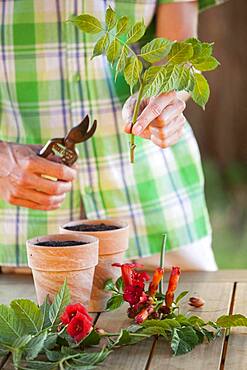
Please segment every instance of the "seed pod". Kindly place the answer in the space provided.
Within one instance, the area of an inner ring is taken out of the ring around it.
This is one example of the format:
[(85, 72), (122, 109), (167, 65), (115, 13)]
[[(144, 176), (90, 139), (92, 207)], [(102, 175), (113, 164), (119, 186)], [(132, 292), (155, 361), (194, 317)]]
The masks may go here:
[(204, 299), (203, 299), (200, 297), (191, 297), (189, 300), (189, 305), (193, 306), (197, 308), (198, 308), (204, 305), (205, 303)]

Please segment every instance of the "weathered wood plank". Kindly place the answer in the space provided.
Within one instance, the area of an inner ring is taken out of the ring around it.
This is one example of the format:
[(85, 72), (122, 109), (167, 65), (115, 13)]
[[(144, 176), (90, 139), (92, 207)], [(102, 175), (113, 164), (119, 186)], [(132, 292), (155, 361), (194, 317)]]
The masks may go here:
[[(235, 369), (242, 370), (246, 370), (247, 366), (247, 328), (233, 328), (231, 332), (229, 339), (228, 344), (225, 361), (225, 365), (224, 370), (231, 370)], [(238, 313), (242, 314), (247, 315), (247, 298), (246, 294), (247, 288), (247, 283), (239, 283), (236, 288), (235, 303), (234, 301), (233, 313), (237, 314)]]
[[(135, 345), (129, 346), (115, 350), (104, 363), (102, 367), (106, 369), (131, 370), (143, 370), (145, 369), (154, 340), (150, 339)], [(126, 312), (129, 305), (125, 304), (117, 310), (112, 312), (108, 312), (102, 313), (96, 323), (96, 327), (104, 329), (108, 332), (119, 332), (120, 328), (127, 327), (133, 322), (127, 317)]]
[(0, 274), (0, 303), (7, 304), (12, 300), (16, 298), (25, 298), (29, 299), (36, 300), (33, 282), (32, 276), (30, 275), (4, 274)]
[[(224, 343), (224, 337), (218, 339), (213, 343), (204, 343), (193, 350), (190, 354), (176, 357), (172, 357), (171, 352), (163, 339), (161, 337), (156, 343), (148, 369), (152, 370), (160, 370), (165, 368), (166, 370), (185, 369), (215, 370), (220, 369), (221, 356)], [(204, 298), (206, 302), (204, 306), (200, 309), (189, 309), (192, 313), (200, 316), (206, 320), (214, 320), (219, 316), (228, 313), (230, 306), (233, 289), (233, 283), (187, 283), (182, 286), (191, 292), (190, 296), (194, 295), (198, 295)], [(183, 312), (186, 307), (183, 304)]]

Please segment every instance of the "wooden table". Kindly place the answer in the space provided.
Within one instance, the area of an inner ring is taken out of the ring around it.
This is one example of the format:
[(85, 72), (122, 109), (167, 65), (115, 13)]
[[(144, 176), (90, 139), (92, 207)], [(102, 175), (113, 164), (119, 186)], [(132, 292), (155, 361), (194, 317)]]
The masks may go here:
[[(223, 336), (211, 344), (205, 343), (197, 347), (189, 354), (178, 357), (172, 357), (169, 348), (162, 339), (151, 339), (135, 345), (116, 350), (104, 363), (101, 368), (119, 370), (174, 370), (181, 369), (190, 370), (194, 369), (199, 370), (247, 370), (247, 329), (233, 329), (229, 337)], [(185, 290), (189, 290), (191, 295), (198, 295), (204, 298), (207, 303), (200, 309), (190, 309), (186, 302), (182, 308), (193, 311), (206, 320), (213, 320), (220, 315), (232, 313), (241, 313), (247, 315), (247, 270), (228, 270), (230, 271), (208, 272), (188, 272), (182, 274), (179, 291)], [(35, 299), (34, 289), (31, 276), (4, 275), (0, 275), (0, 303), (8, 303), (14, 298), (19, 297)], [(121, 327), (129, 325), (129, 321), (126, 317), (126, 305), (111, 313), (103, 313), (99, 315), (95, 315), (96, 326), (101, 327), (109, 331), (116, 331)], [(5, 358), (0, 364), (0, 369), (13, 370), (9, 359)]]

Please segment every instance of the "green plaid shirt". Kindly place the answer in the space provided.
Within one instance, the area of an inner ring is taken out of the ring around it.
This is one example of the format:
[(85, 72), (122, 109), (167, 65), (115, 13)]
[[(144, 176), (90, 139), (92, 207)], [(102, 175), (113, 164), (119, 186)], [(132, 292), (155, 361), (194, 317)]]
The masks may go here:
[[(25, 239), (39, 235), (57, 232), (60, 224), (70, 220), (79, 219), (82, 198), (87, 218), (119, 217), (127, 219), (131, 227), (131, 238), (128, 257), (145, 256), (159, 251), (162, 233), (167, 232), (169, 238), (168, 249), (174, 249), (193, 244), (210, 235), (210, 226), (204, 198), (204, 182), (199, 152), (191, 128), (187, 125), (182, 139), (173, 147), (163, 150), (147, 141), (139, 140), (135, 166), (129, 163), (128, 137), (123, 132), (123, 123), (121, 115), (122, 103), (128, 96), (128, 90), (114, 83), (112, 72), (105, 58), (101, 56), (90, 61), (93, 43), (91, 36), (81, 34), (74, 26), (65, 22), (71, 15), (83, 12), (93, 13), (101, 19), (109, 2), (103, 0), (1, 0), (0, 5), (1, 28), (0, 67), (0, 139), (25, 144), (45, 144), (47, 140), (53, 137), (63, 137), (67, 131), (88, 113), (100, 123), (94, 139), (80, 145), (79, 174), (71, 192), (59, 211), (45, 212), (11, 206), (0, 199), (0, 265), (26, 265)], [(146, 24), (151, 22), (157, 4), (155, 0), (117, 0), (110, 3), (119, 14), (126, 14), (135, 19), (144, 18)], [(217, 0), (199, 0), (201, 9), (223, 1)], [(161, 0), (161, 4), (172, 1)]]

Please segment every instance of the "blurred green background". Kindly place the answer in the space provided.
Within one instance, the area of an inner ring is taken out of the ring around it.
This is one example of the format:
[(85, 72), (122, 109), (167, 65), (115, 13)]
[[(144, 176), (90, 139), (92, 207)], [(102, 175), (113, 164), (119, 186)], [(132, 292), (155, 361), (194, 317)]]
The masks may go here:
[(213, 229), (213, 246), (219, 268), (247, 268), (247, 102), (246, 97), (247, 75), (246, 71), (247, 57), (247, 30), (246, 16), (247, 12), (247, 0), (230, 0), (222, 5), (211, 9), (201, 14), (199, 20), (199, 39), (215, 42), (215, 55), (221, 61), (221, 66), (215, 71), (207, 75), (211, 88), (211, 96), (205, 112), (201, 110), (194, 104), (190, 102), (186, 114), (193, 128), (199, 144), (203, 161), (206, 185), (206, 196)]
[(227, 168), (222, 171), (212, 160), (204, 160), (204, 169), (206, 181), (206, 195), (213, 231), (213, 246), (216, 258), (219, 268), (247, 268), (247, 211), (246, 202), (247, 198), (246, 185), (247, 180), (246, 167), (238, 163), (232, 164)]

